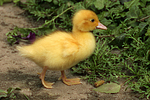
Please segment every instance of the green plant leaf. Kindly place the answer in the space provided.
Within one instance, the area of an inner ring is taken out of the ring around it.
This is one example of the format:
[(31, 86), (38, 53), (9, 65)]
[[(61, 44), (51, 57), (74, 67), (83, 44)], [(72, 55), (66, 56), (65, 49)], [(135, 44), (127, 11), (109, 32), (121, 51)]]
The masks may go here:
[(104, 8), (105, 0), (96, 0), (94, 3), (95, 7), (99, 10), (100, 10)]
[(0, 90), (0, 98), (5, 97), (7, 97), (7, 92), (1, 89)]
[(143, 11), (147, 14), (145, 15), (150, 15), (150, 5), (149, 5), (145, 7), (144, 6)]
[[(112, 7), (120, 4), (120, 1), (118, 0), (114, 2), (111, 0), (106, 0), (108, 1), (105, 0), (105, 4), (107, 8)], [(114, 7), (114, 8), (115, 8), (116, 7)]]
[(12, 93), (14, 90), (14, 89), (10, 87), (10, 88), (7, 89), (8, 94)]
[(149, 36), (150, 36), (150, 25), (147, 30), (147, 33), (144, 35)]
[(51, 2), (53, 0), (46, 0), (47, 2)]
[(95, 91), (107, 93), (118, 93), (120, 90), (121, 86), (115, 83), (109, 83), (105, 84), (97, 88), (93, 89)]
[(122, 3), (120, 4), (124, 4), (126, 2), (132, 1), (130, 0), (118, 0)]
[(139, 25), (140, 31), (142, 31), (147, 25), (147, 23), (145, 22), (141, 22)]
[(56, 5), (59, 3), (58, 0), (53, 0), (53, 3)]
[(17, 3), (21, 0), (13, 0), (14, 3)]
[(7, 97), (7, 94), (2, 94), (4, 95), (0, 95), (0, 98), (5, 97)]
[(109, 10), (109, 11), (111, 14), (114, 13), (118, 14), (118, 13), (123, 11), (124, 10), (122, 5), (120, 5), (116, 7)]
[(101, 23), (102, 23), (107, 26), (110, 24), (111, 24), (112, 20), (107, 20), (105, 17), (102, 21), (101, 19)]
[(128, 2), (123, 3), (125, 4), (123, 5), (127, 8), (129, 8), (133, 6), (133, 5), (137, 5), (138, 7), (139, 3), (140, 5), (139, 0), (132, 0)]
[(127, 16), (129, 19), (134, 18), (138, 18), (140, 14), (140, 10), (138, 6), (136, 5), (133, 6), (129, 8), (131, 9), (127, 12)]
[(5, 91), (0, 89), (0, 93), (8, 93)]
[(74, 5), (76, 9), (76, 10), (85, 9), (85, 8), (80, 1), (79, 3), (77, 3)]

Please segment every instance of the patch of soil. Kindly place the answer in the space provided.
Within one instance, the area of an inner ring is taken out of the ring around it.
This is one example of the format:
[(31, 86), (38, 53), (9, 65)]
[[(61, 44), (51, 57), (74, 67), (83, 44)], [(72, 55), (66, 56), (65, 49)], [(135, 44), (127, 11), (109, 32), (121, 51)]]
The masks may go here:
[[(42, 24), (42, 22), (38, 22), (31, 20), (30, 20), (25, 16), (23, 14), (24, 10), (23, 10), (18, 7), (14, 6), (14, 4), (13, 3), (10, 3), (6, 4), (2, 5), (4, 6), (0, 6), (0, 66), (0, 89), (6, 90), (10, 87), (16, 88), (20, 88), (22, 90), (15, 90), (16, 99), (14, 100), (27, 100), (26, 96), (31, 100), (139, 100), (139, 96), (134, 93), (130, 90), (125, 91), (125, 86), (122, 87), (120, 92), (116, 94), (110, 94), (100, 93), (92, 91), (94, 87), (83, 80), (81, 85), (77, 85), (69, 86), (65, 85), (62, 81), (57, 81), (60, 76), (60, 72), (54, 71), (47, 71), (45, 80), (56, 83), (53, 85), (53, 89), (48, 89), (44, 88), (39, 77), (37, 73), (42, 71), (42, 69), (35, 64), (29, 60), (20, 56), (19, 55), (17, 50), (16, 49), (16, 45), (12, 46), (8, 45), (7, 41), (6, 40), (6, 33), (12, 30), (15, 26), (23, 28), (36, 27)], [(66, 72), (68, 78), (78, 77), (72, 75), (68, 69)], [(147, 99), (142, 99), (145, 100)]]

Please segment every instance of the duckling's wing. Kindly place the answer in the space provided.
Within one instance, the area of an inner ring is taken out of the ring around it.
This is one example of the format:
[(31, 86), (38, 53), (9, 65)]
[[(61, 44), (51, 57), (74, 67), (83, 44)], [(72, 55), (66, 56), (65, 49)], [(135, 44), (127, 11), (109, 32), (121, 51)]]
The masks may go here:
[(62, 56), (65, 57), (72, 56), (76, 54), (79, 50), (79, 44), (75, 41), (71, 39), (67, 39), (67, 41), (64, 41), (63, 46), (63, 50), (62, 48), (63, 52), (62, 50)]

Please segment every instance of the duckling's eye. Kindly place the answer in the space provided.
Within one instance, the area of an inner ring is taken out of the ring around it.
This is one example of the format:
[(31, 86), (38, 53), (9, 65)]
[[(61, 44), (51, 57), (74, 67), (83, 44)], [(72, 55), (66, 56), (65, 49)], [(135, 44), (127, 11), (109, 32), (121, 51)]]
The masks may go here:
[(92, 19), (89, 21), (93, 22), (96, 20)]

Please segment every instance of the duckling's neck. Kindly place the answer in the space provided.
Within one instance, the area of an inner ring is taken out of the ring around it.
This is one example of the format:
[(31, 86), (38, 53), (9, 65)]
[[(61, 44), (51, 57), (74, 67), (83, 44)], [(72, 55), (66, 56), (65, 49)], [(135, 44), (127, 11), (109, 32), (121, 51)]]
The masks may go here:
[(81, 32), (81, 30), (79, 30), (75, 27), (73, 27), (72, 32), (72, 33)]
[(88, 31), (83, 31), (76, 29), (78, 28), (73, 27), (72, 34), (74, 37), (77, 37), (85, 33), (88, 33)]
[[(86, 41), (95, 41), (94, 35), (90, 32), (88, 31), (84, 31), (78, 30), (74, 28), (73, 27), (72, 33), (72, 37), (76, 39), (79, 43), (84, 44), (89, 43)], [(83, 42), (85, 43), (80, 43)]]

